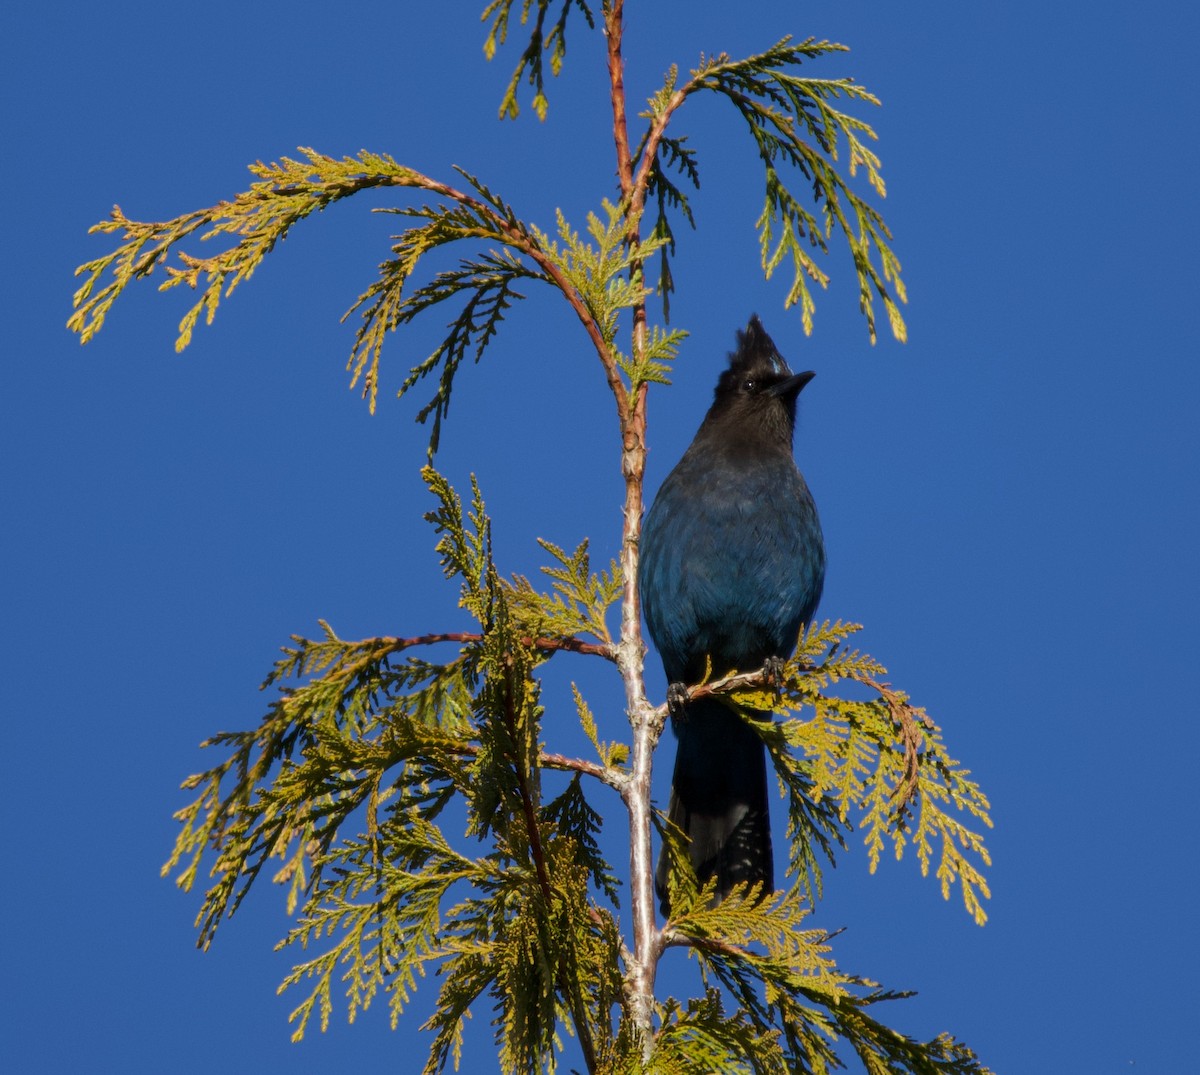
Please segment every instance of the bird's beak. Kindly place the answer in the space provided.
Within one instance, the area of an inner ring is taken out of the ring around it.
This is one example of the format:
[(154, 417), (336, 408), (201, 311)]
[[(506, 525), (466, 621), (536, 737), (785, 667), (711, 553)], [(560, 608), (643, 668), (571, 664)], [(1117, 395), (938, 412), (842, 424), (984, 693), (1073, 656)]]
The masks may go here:
[(770, 394), (785, 399), (794, 399), (815, 375), (815, 371), (806, 371), (792, 376), (780, 382), (769, 389)]

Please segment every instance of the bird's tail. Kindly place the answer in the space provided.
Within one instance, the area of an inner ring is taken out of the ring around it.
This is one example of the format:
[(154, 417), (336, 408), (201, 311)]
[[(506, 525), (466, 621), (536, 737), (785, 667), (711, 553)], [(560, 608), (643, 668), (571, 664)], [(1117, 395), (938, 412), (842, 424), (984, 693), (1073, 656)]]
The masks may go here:
[[(774, 890), (765, 747), (752, 728), (720, 701), (710, 697), (689, 704), (677, 723), (678, 743), (668, 814), (669, 820), (687, 835), (692, 865), (701, 884), (716, 876), (716, 903), (723, 899), (736, 884), (762, 882), (764, 895)], [(663, 914), (670, 915), (667, 882), (670, 868), (665, 851), (660, 854), (655, 879)]]

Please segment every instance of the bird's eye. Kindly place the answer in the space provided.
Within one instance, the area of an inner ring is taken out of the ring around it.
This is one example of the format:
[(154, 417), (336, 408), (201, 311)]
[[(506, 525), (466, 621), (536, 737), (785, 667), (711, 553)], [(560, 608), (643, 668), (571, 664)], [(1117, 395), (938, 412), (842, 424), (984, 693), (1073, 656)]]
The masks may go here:
[(743, 381), (741, 386), (743, 391), (750, 392), (755, 391), (756, 383), (752, 378), (748, 378)]

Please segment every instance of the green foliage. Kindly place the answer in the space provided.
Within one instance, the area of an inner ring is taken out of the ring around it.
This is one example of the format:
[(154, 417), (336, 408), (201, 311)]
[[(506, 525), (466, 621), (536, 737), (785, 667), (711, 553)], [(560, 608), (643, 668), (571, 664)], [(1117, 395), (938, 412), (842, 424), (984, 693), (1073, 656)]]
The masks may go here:
[[(436, 393), (416, 414), (422, 423), (433, 416), (429, 454), (436, 452), (456, 373), (468, 356), (478, 363), (514, 301), (525, 297), (515, 286), (523, 279), (551, 284), (595, 331), (592, 341), (611, 378), (619, 368), (631, 393), (647, 383), (662, 383), (685, 333), (657, 329), (627, 358), (615, 345), (621, 312), (645, 303), (644, 262), (659, 255), (658, 289), (668, 316), (676, 238), (671, 215), (696, 223), (686, 193), (670, 173), (699, 188), (698, 156), (685, 137), (667, 134), (667, 126), (688, 97), (705, 90), (728, 98), (745, 120), (765, 169), (766, 198), (757, 225), (766, 276), (790, 259), (794, 277), (784, 305), (800, 304), (805, 331), (811, 331), (815, 304), (808, 282), (829, 283), (810, 251), (828, 252), (833, 230), (843, 233), (858, 277), (861, 308), (875, 340), (874, 299), (881, 299), (895, 337), (906, 338), (899, 306), (906, 294), (886, 223), (835, 166), (844, 151), (848, 178), (863, 168), (876, 195), (885, 195), (878, 156), (864, 142), (876, 136), (867, 123), (832, 106), (838, 98), (878, 105), (878, 99), (849, 79), (813, 79), (793, 73), (804, 63), (845, 51), (844, 46), (810, 39), (795, 45), (787, 38), (765, 53), (734, 61), (723, 55), (703, 60), (679, 88), (675, 67), (642, 116), (649, 122), (633, 155), (643, 187), (636, 204), (653, 203), (656, 215), (648, 238), (636, 238), (640, 212), (628, 198), (588, 218), (589, 245), (557, 214), (555, 242), (472, 176), (459, 170), (471, 190), (462, 191), (398, 163), (390, 156), (366, 151), (339, 160), (302, 147), (302, 159), (250, 166), (258, 181), (229, 200), (162, 222), (131, 221), (118, 207), (91, 232), (123, 236), (116, 249), (77, 268), (86, 282), (75, 292), (69, 326), (86, 343), (100, 330), (114, 301), (131, 282), (164, 268), (163, 291), (184, 284), (203, 293), (180, 322), (176, 351), (186, 349), (202, 312), (210, 325), (222, 300), (251, 275), (293, 225), (336, 201), (379, 187), (413, 188), (436, 196), (434, 204), (379, 210), (422, 221), (400, 234), (377, 277), (348, 310), (361, 318), (347, 364), (374, 412), (383, 344), (390, 332), (450, 299), (462, 303), (435, 352), (411, 369), (398, 394), (437, 373)], [(525, 71), (536, 86), (535, 111), (545, 114), (541, 55), (547, 48), (556, 74), (565, 50), (565, 23), (571, 7), (578, 6), (592, 25), (592, 11), (580, 0), (563, 0), (556, 23), (544, 32), (551, 0), (522, 1), (520, 21), (533, 20), (532, 36), (502, 103), (502, 115), (517, 115), (516, 88)], [(408, 292), (424, 255), (460, 241), (493, 246)], [(485, 49), (489, 57), (506, 38), (514, 0), (495, 0), (483, 14), (492, 20)], [(180, 246), (193, 236), (202, 241), (232, 238), (232, 245), (209, 257), (197, 257)], [(793, 172), (810, 186), (815, 210), (808, 209), (790, 184)]]
[[(671, 224), (671, 214), (677, 211), (694, 230), (696, 222), (687, 196), (667, 174), (668, 169), (676, 171), (695, 189), (699, 190), (700, 182), (696, 151), (686, 145), (686, 137), (673, 138), (665, 135), (659, 139), (658, 151), (648, 181), (648, 196), (653, 199), (656, 211), (652, 237), (663, 242), (660, 252), (657, 290), (662, 299), (665, 319), (670, 320), (670, 296), (675, 289), (669, 260), (676, 250), (675, 234)], [(673, 89), (676, 73), (673, 68), (668, 76), (667, 89)]]
[[(486, 994), (498, 1006), (497, 1035), (505, 1070), (527, 1070), (555, 1052), (559, 1022), (570, 1019), (579, 1035), (598, 1035), (620, 995), (617, 881), (597, 846), (600, 818), (584, 795), (579, 776), (598, 765), (544, 756), (539, 742), (542, 713), (535, 669), (553, 649), (552, 627), (561, 619), (600, 627), (614, 585), (612, 571), (591, 575), (584, 546), (571, 556), (554, 549), (559, 566), (547, 569), (556, 591), (539, 599), (526, 579), (515, 585), (501, 580), (492, 560), (490, 525), (477, 487), (467, 508), (439, 474), (425, 471), (438, 505), (427, 516), (439, 534), (437, 547), (446, 576), (459, 580), (459, 603), (479, 623), (479, 632), (346, 642), (325, 625), (321, 640), (295, 639), (264, 684), (304, 681), (283, 691), (256, 732), (221, 734), (205, 745), (233, 751), (229, 758), (184, 784), (201, 794), (176, 815), (183, 827), (165, 872), (175, 872), (181, 888), (191, 888), (206, 850), (215, 882), (205, 896), (198, 921), (206, 947), (224, 916), (231, 915), (270, 857), (282, 862), (273, 880), (288, 887), (288, 909), (300, 915), (282, 945), (321, 950), (295, 967), (283, 986), (312, 985), (293, 1015), (299, 1040), (315, 1012), (326, 1027), (339, 974), (351, 1019), (384, 992), (396, 1021), (430, 963), (443, 975), (428, 1070), (439, 1070), (460, 1048), (462, 1018)], [(452, 798), (465, 802), (468, 817), (458, 840), (474, 837), (489, 847), (474, 858), (454, 848), (441, 819)], [(564, 791), (544, 801), (541, 774), (546, 766), (575, 771)], [(406, 650), (457, 641), (459, 652), (446, 662), (402, 656)], [(605, 747), (606, 766), (619, 763), (619, 751)]]
[[(214, 879), (197, 918), (204, 947), (273, 857), (296, 923), (280, 945), (306, 952), (280, 988), (308, 986), (293, 1015), (299, 1040), (314, 1016), (326, 1028), (340, 987), (351, 1020), (384, 994), (395, 1026), (430, 965), (442, 979), (426, 1071), (438, 1071), (461, 1055), (463, 1020), (485, 996), (492, 1000), (502, 1071), (529, 1071), (556, 1062), (561, 1024), (588, 1041), (598, 1070), (633, 1070), (636, 1036), (625, 1023), (621, 971), (629, 957), (617, 926), (620, 884), (597, 841), (602, 819), (585, 792), (585, 776), (624, 789), (629, 745), (600, 741), (591, 709), (576, 689), (576, 710), (600, 762), (552, 754), (543, 747), (538, 665), (561, 649), (611, 657), (606, 612), (620, 593), (619, 570), (592, 571), (585, 541), (571, 554), (543, 540), (551, 589), (543, 594), (521, 575), (506, 582), (494, 565), (489, 517), (477, 485), (467, 506), (438, 472), (425, 468), (441, 565), (479, 631), (346, 642), (324, 623), (321, 639), (293, 639), (264, 684), (282, 688), (256, 732), (221, 734), (205, 745), (231, 752), (223, 762), (185, 783), (201, 794), (176, 815), (183, 826), (165, 870), (190, 890), (206, 852)], [(711, 885), (699, 890), (677, 837), (667, 840), (677, 866), (665, 943), (694, 948), (709, 986), (689, 1005), (664, 1001), (644, 1071), (830, 1071), (838, 1041), (848, 1042), (872, 1071), (970, 1072), (983, 1070), (952, 1040), (918, 1044), (878, 1023), (867, 1009), (894, 996), (835, 968), (827, 937), (807, 924), (825, 853), (859, 821), (875, 863), (884, 837), (903, 853), (906, 818), (918, 817), (916, 843), (924, 869), (930, 839), (951, 843), (967, 831), (939, 810), (947, 799), (986, 822), (986, 801), (942, 750), (940, 738), (918, 710), (898, 716), (893, 700), (845, 701), (826, 689), (842, 680), (877, 686), (878, 664), (841, 644), (859, 628), (841, 623), (809, 629), (786, 668), (778, 696), (758, 671), (696, 686), (740, 705), (815, 713), (809, 720), (751, 721), (766, 742), (788, 800), (788, 831), (796, 885), (786, 893), (741, 892), (711, 908)], [(572, 773), (563, 791), (546, 800), (542, 774), (554, 768)], [(467, 808), (460, 832), (447, 831), (445, 808), (456, 798)], [(458, 652), (442, 663), (406, 652), (456, 643)], [(905, 720), (924, 729), (916, 757), (905, 753)], [(969, 892), (982, 881), (951, 857), (950, 871)], [(473, 857), (455, 845), (475, 839), (484, 849)], [(987, 857), (973, 833), (964, 845)]]
[[(761, 900), (753, 893), (726, 899), (716, 909), (699, 902), (673, 921), (698, 956), (706, 987), (703, 997), (692, 1000), (684, 1009), (674, 1000), (662, 1006), (662, 1023), (647, 1070), (657, 1072), (800, 1072), (820, 1075), (844, 1067), (837, 1045), (849, 1044), (868, 1072), (955, 1075), (986, 1072), (969, 1050), (946, 1035), (929, 1042), (918, 1042), (883, 1025), (869, 1011), (874, 1005), (906, 995), (881, 991), (872, 981), (840, 973), (831, 956), (828, 935), (805, 927), (809, 908), (800, 888)], [(735, 1006), (727, 1011), (726, 998)]]
[[(982, 872), (969, 856), (991, 865), (982, 836), (943, 809), (948, 802), (990, 828), (989, 803), (968, 771), (947, 754), (941, 732), (923, 710), (912, 707), (905, 695), (880, 682), (887, 671), (869, 656), (841, 646), (861, 625), (828, 622), (808, 627), (784, 673), (784, 681), (778, 694), (762, 687), (734, 689), (730, 699), (739, 707), (794, 712), (811, 709), (811, 719), (792, 718), (767, 725), (746, 712), (745, 719), (763, 738), (789, 801), (789, 837), (792, 849), (791, 871), (809, 879), (809, 896), (819, 884), (816, 849), (833, 862), (832, 842), (843, 843), (842, 831), (853, 814), (860, 814), (854, 827), (863, 833), (872, 873), (888, 843), (899, 860), (910, 840), (915, 846), (922, 873), (927, 875), (936, 849), (940, 852), (936, 874), (945, 898), (958, 883), (966, 909), (981, 926), (987, 919), (980, 899), (991, 895)], [(841, 681), (866, 686), (875, 696), (866, 700), (833, 696), (827, 690)]]
[[(537, 0), (529, 41), (512, 76), (499, 110), (500, 117), (516, 119), (519, 114), (517, 93), (523, 75), (534, 88), (533, 107), (539, 119), (545, 120), (548, 108), (544, 85), (543, 52), (549, 51), (551, 72), (556, 76), (560, 74), (566, 51), (565, 27), (571, 8), (578, 7), (590, 28), (595, 26), (592, 13), (585, 0), (561, 0), (558, 17), (548, 33), (545, 29), (546, 16), (552, 5), (551, 0)], [(484, 45), (485, 56), (491, 61), (499, 45), (505, 44), (514, 0), (492, 0), (482, 14), (481, 21), (492, 20)], [(535, 0), (522, 0), (520, 18), (521, 25), (528, 24)]]
[(553, 582), (553, 593), (549, 595), (538, 592), (526, 577), (514, 576), (509, 600), (532, 635), (564, 638), (582, 634), (590, 635), (603, 643), (612, 643), (612, 638), (605, 617), (607, 610), (620, 597), (621, 581), (618, 565), (612, 560), (608, 569), (597, 574), (592, 573), (586, 538), (572, 555), (542, 538), (537, 543), (560, 565), (544, 567), (543, 571)]
[[(416, 416), (423, 422), (433, 415), (429, 454), (436, 452), (457, 372), (467, 357), (479, 361), (514, 301), (525, 297), (515, 287), (521, 279), (551, 284), (594, 325), (608, 361), (625, 372), (632, 391), (643, 383), (662, 380), (685, 332), (656, 333), (635, 360), (623, 357), (615, 345), (619, 313), (644, 301), (640, 264), (664, 242), (654, 238), (642, 243), (627, 243), (624, 209), (604, 202), (604, 220), (589, 214), (587, 228), (596, 245), (582, 241), (559, 213), (556, 240), (518, 219), (516, 212), (473, 176), (459, 170), (472, 192), (462, 192), (399, 165), (389, 157), (368, 153), (339, 161), (305, 149), (304, 160), (252, 166), (251, 171), (262, 180), (232, 200), (161, 223), (136, 223), (115, 207), (111, 219), (93, 227), (92, 232), (124, 232), (124, 241), (113, 253), (85, 264), (76, 271), (89, 277), (74, 297), (76, 311), (67, 323), (86, 343), (99, 331), (113, 302), (129, 283), (163, 264), (167, 275), (160, 291), (182, 284), (203, 288), (202, 298), (184, 315), (175, 348), (182, 351), (188, 344), (202, 310), (211, 324), (221, 299), (250, 277), (268, 251), (301, 219), (343, 197), (380, 186), (411, 187), (435, 193), (443, 199), (438, 204), (381, 211), (420, 221), (397, 237), (391, 258), (381, 264), (378, 277), (348, 310), (362, 319), (348, 361), (352, 387), (359, 382), (373, 412), (378, 394), (380, 357), (387, 335), (426, 311), (452, 300), (463, 301), (441, 344), (409, 373), (398, 392), (401, 397), (427, 377), (437, 374), (437, 390)], [(423, 256), (462, 240), (496, 243), (501, 249), (467, 259), (407, 293)], [(173, 248), (199, 230), (201, 241), (232, 234), (238, 241), (222, 252), (204, 260), (177, 250), (183, 268), (165, 264)], [(113, 280), (96, 290), (107, 273)]]
[[(864, 168), (871, 187), (881, 199), (886, 194), (878, 157), (863, 140), (877, 138), (869, 124), (832, 106), (840, 98), (878, 106), (878, 99), (851, 79), (815, 79), (794, 74), (804, 63), (847, 50), (844, 46), (811, 38), (794, 45), (789, 36), (764, 53), (735, 61), (723, 54), (701, 62), (685, 85), (677, 88), (678, 69), (672, 68), (643, 116), (652, 122), (639, 152), (654, 144), (651, 134), (666, 123), (685, 98), (701, 90), (716, 92), (730, 101), (744, 119), (765, 170), (765, 203), (757, 223), (764, 271), (769, 278), (786, 258), (791, 262), (794, 277), (784, 305), (800, 304), (805, 331), (811, 332), (815, 304), (808, 282), (826, 287), (829, 279), (809, 251), (828, 253), (828, 241), (836, 226), (847, 242), (859, 282), (860, 304), (873, 342), (875, 338), (874, 298), (882, 301), (894, 336), (903, 341), (907, 331), (897, 302), (907, 301), (898, 261), (889, 244), (891, 235), (879, 212), (855, 192), (835, 166), (844, 144), (848, 177)], [(665, 298), (674, 287), (667, 256), (675, 247), (669, 218), (671, 210), (681, 212), (690, 225), (695, 223), (686, 194), (666, 173), (675, 170), (694, 188), (700, 188), (697, 155), (681, 138), (662, 137), (657, 143), (649, 189), (657, 204), (654, 236), (665, 240), (658, 286)], [(820, 220), (788, 183), (792, 170), (809, 186), (812, 200), (819, 208)]]
[[(164, 872), (189, 891), (206, 865), (211, 879), (196, 920), (204, 948), (270, 865), (293, 923), (281, 942), (298, 960), (282, 986), (303, 993), (292, 1015), (296, 1040), (344, 1003), (350, 1019), (385, 997), (395, 1026), (430, 968), (439, 978), (425, 1072), (460, 1063), (465, 1018), (488, 1003), (502, 1072), (555, 1070), (567, 1032), (575, 1036), (589, 1072), (831, 1072), (852, 1052), (871, 1074), (964, 1075), (986, 1071), (969, 1050), (946, 1035), (921, 1043), (883, 1025), (876, 1006), (901, 995), (837, 968), (829, 937), (808, 924), (824, 871), (853, 830), (862, 832), (872, 872), (887, 848), (899, 859), (910, 845), (924, 874), (933, 870), (946, 898), (957, 887), (972, 918), (984, 922), (987, 801), (927, 715), (886, 682), (879, 663), (844, 644), (860, 628), (840, 622), (809, 627), (783, 671), (746, 669), (690, 686), (741, 711), (776, 711), (778, 721), (747, 718), (768, 749), (786, 806), (791, 888), (785, 892), (737, 891), (713, 907), (714, 884), (699, 886), (680, 834), (650, 810), (650, 758), (668, 713), (645, 698), (636, 570), (645, 458), (646, 388), (667, 382), (686, 332), (649, 323), (646, 262), (658, 260), (657, 289), (668, 315), (678, 220), (697, 225), (687, 192), (699, 188), (699, 153), (672, 126), (686, 101), (703, 90), (727, 99), (744, 119), (765, 173), (765, 201), (757, 226), (765, 275), (791, 262), (787, 305), (798, 304), (807, 331), (816, 308), (809, 284), (829, 282), (815, 257), (840, 233), (850, 252), (871, 340), (878, 298), (898, 339), (905, 293), (886, 224), (850, 183), (861, 169), (877, 198), (885, 193), (870, 126), (835, 106), (879, 103), (852, 80), (807, 78), (806, 66), (846, 50), (812, 38), (739, 60), (704, 57), (681, 85), (674, 66), (642, 117), (646, 129), (632, 142), (625, 127), (621, 3), (600, 4), (608, 53), (620, 198), (588, 216), (582, 235), (560, 212), (545, 232), (471, 174), (462, 190), (368, 151), (339, 160), (305, 149), (301, 159), (251, 167), (256, 182), (230, 200), (156, 224), (131, 220), (118, 209), (92, 231), (121, 235), (116, 249), (83, 265), (69, 326), (89, 341), (128, 284), (164, 269), (163, 291), (184, 283), (201, 293), (179, 325), (178, 351), (298, 221), (358, 192), (383, 186), (418, 191), (426, 202), (382, 210), (406, 221), (374, 279), (346, 314), (360, 316), (347, 367), (374, 411), (386, 338), (424, 312), (450, 310), (443, 341), (402, 380), (398, 395), (437, 382), (417, 419), (432, 420), (429, 455), (436, 451), (458, 373), (481, 359), (529, 282), (562, 297), (583, 327), (617, 407), (626, 495), (620, 559), (595, 572), (586, 539), (571, 552), (543, 540), (545, 583), (501, 574), (494, 561), (490, 519), (475, 481), (466, 504), (438, 471), (425, 467), (437, 553), (473, 630), (345, 641), (323, 620), (319, 638), (293, 637), (263, 684), (276, 692), (256, 730), (219, 733), (206, 743), (221, 759), (183, 784), (195, 797), (175, 815), (182, 828)], [(515, 16), (530, 36), (501, 103), (501, 115), (516, 118), (521, 80), (533, 87), (533, 111), (545, 118), (544, 61), (560, 73), (571, 9), (595, 21), (583, 0), (493, 0), (483, 13), (488, 58), (505, 42)], [(563, 715), (544, 711), (542, 666), (562, 652), (611, 661), (623, 679), (630, 740), (600, 738), (616, 726), (573, 685), (573, 708), (595, 758), (570, 757), (546, 747)], [(600, 847), (601, 816), (589, 794), (597, 783), (618, 794), (629, 815), (631, 859), (650, 864), (650, 829), (657, 824), (670, 864), (671, 920), (655, 923), (647, 865), (627, 891)], [(670, 946), (695, 954), (704, 991), (687, 1002), (653, 996), (654, 967)], [(427, 255), (464, 242), (473, 248), (452, 268), (421, 277)], [(193, 238), (226, 246), (204, 259), (182, 249)], [(617, 919), (622, 897), (630, 900), (631, 939)]]
[[(398, 391), (401, 396), (440, 367), (438, 388), (433, 398), (417, 413), (419, 422), (434, 414), (429, 453), (436, 452), (443, 418), (448, 410), (454, 375), (469, 352), (478, 363), (513, 301), (525, 297), (513, 287), (519, 279), (549, 280), (519, 255), (537, 242), (511, 209), (472, 176), (459, 171), (479, 197), (461, 196), (447, 204), (384, 211), (426, 222), (402, 232), (393, 246), (394, 257), (380, 265), (380, 278), (362, 294), (345, 317), (360, 310), (361, 321), (349, 361), (353, 384), (364, 375), (364, 391), (374, 406), (382, 348), (387, 334), (435, 306), (452, 299), (466, 297), (460, 313), (451, 321), (446, 338), (426, 360), (414, 367)], [(508, 248), (461, 261), (459, 268), (441, 273), (406, 297), (405, 291), (423, 255), (461, 240), (482, 240), (503, 244)]]
[(616, 342), (619, 313), (642, 302), (647, 295), (640, 278), (639, 265), (661, 245), (656, 239), (637, 244), (627, 244), (627, 221), (624, 208), (604, 200), (605, 220), (589, 213), (587, 229), (596, 246), (583, 242), (560, 213), (556, 215), (558, 242), (537, 232), (541, 247), (579, 294), (587, 313), (595, 323), (606, 346), (612, 347)]
[[(231, 200), (160, 223), (133, 222), (115, 205), (109, 220), (93, 225), (91, 233), (124, 233), (124, 241), (114, 252), (81, 265), (75, 273), (89, 277), (73, 296), (75, 311), (67, 325), (87, 342), (99, 331), (115, 299), (133, 280), (149, 276), (163, 263), (167, 278), (159, 287), (164, 291), (184, 283), (195, 290), (204, 277), (203, 297), (183, 316), (175, 346), (178, 352), (187, 347), (201, 311), (210, 325), (220, 301), (251, 276), (263, 259), (297, 222), (339, 200), (373, 187), (419, 185), (420, 176), (387, 156), (366, 153), (339, 161), (302, 147), (304, 162), (285, 158), (279, 163), (256, 163), (248, 169), (260, 180)], [(165, 265), (166, 259), (182, 240), (198, 232), (202, 242), (220, 236), (235, 236), (234, 246), (210, 258), (199, 258), (180, 252), (181, 267)], [(109, 273), (112, 280), (97, 291), (96, 286)]]

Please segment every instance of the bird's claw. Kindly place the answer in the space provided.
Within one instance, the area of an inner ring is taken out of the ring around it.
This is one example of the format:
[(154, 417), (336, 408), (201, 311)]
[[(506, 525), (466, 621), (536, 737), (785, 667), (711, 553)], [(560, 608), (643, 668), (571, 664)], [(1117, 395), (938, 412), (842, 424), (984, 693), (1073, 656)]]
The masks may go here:
[(784, 674), (787, 662), (784, 658), (777, 656), (767, 657), (763, 667), (763, 674), (769, 688), (773, 689), (778, 699), (782, 697), (784, 681)]
[(683, 719), (685, 707), (690, 698), (689, 690), (683, 682), (670, 683), (667, 690), (668, 712), (673, 720)]

